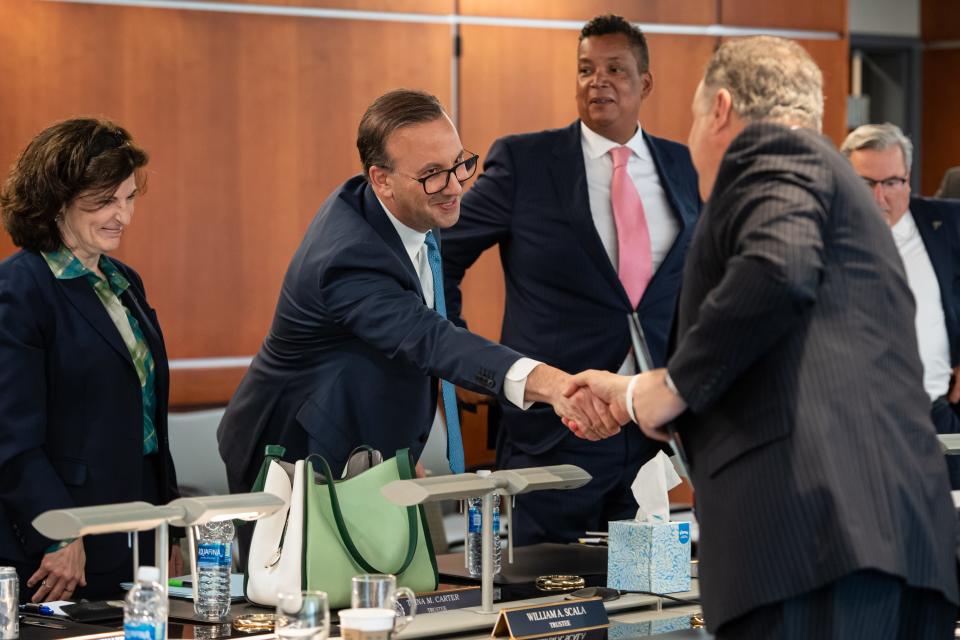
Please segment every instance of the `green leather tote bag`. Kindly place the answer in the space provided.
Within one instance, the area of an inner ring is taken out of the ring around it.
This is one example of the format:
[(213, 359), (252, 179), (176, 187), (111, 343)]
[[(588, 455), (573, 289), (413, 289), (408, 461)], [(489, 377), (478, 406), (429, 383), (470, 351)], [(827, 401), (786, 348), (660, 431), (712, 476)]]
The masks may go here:
[(354, 477), (343, 480), (335, 480), (326, 460), (317, 455), (307, 456), (307, 465), (313, 463), (314, 473), (302, 473), (304, 503), (302, 584), (304, 589), (326, 591), (331, 609), (349, 607), (351, 598), (351, 577), (365, 573), (395, 574), (398, 584), (419, 592), (436, 590), (438, 583), (438, 572), (426, 518), (421, 506), (403, 507), (388, 501), (381, 493), (381, 488), (392, 481), (414, 478), (414, 465), (407, 449), (400, 449), (394, 458), (385, 460)]

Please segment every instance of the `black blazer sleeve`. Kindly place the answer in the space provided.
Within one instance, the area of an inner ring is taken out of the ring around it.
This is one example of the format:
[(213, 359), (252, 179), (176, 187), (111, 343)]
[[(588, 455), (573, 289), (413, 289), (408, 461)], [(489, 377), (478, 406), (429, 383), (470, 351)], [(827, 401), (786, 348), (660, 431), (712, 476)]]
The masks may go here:
[(46, 396), (46, 365), (44, 343), (45, 326), (43, 308), (37, 284), (30, 272), (18, 266), (0, 271), (0, 394), (0, 499), (25, 553), (32, 555), (42, 552), (52, 541), (39, 534), (30, 524), (34, 517), (48, 510), (74, 506), (74, 501), (44, 450), (47, 433)]
[(477, 392), (499, 394), (507, 370), (521, 355), (513, 350), (459, 328), (424, 305), (418, 293), (403, 286), (384, 256), (382, 243), (358, 242), (350, 250), (336, 252), (322, 273), (320, 281), (320, 296), (333, 320), (344, 327), (352, 334), (389, 358), (399, 358), (414, 366), (423, 374), (439, 377)]

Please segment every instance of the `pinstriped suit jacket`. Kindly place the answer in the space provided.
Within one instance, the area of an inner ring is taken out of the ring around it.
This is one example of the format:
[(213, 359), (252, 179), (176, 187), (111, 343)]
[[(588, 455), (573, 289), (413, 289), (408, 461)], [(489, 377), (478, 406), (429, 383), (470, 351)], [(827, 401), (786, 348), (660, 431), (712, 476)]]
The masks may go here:
[(701, 527), (701, 583), (706, 621), (712, 629), (757, 607), (809, 591), (858, 570), (872, 568), (903, 577), (909, 585), (937, 590), (956, 603), (956, 515), (950, 500), (946, 468), (930, 421), (914, 327), (914, 304), (894, 243), (865, 186), (831, 144), (817, 133), (769, 123), (750, 124), (729, 147), (689, 248), (679, 302), (675, 343), (667, 368), (690, 409), (676, 423), (690, 459)]

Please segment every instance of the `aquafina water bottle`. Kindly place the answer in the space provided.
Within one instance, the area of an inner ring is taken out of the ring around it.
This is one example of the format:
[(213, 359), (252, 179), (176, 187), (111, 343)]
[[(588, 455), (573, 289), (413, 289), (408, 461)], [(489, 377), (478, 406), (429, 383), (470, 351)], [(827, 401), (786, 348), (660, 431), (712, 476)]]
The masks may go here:
[(140, 566), (137, 573), (136, 582), (127, 594), (124, 607), (124, 639), (129, 640), (164, 640), (167, 615), (167, 605), (164, 590), (160, 583), (160, 573), (158, 568), (150, 566)]
[(198, 526), (197, 543), (197, 574), (198, 581), (197, 598), (194, 604), (195, 613), (199, 616), (211, 620), (223, 619), (229, 611), (230, 605), (231, 559), (231, 548), (235, 530), (231, 520), (219, 521)]
[[(467, 500), (468, 512), (468, 528), (466, 537), (467, 559), (468, 569), (472, 577), (480, 577), (482, 573), (482, 533), (484, 524), (482, 520), (482, 497), (475, 497)], [(492, 496), (493, 530), (493, 575), (499, 574), (501, 570), (501, 550), (499, 506), (501, 497), (496, 493)], [(492, 472), (488, 470), (479, 470), (476, 475), (487, 476)]]

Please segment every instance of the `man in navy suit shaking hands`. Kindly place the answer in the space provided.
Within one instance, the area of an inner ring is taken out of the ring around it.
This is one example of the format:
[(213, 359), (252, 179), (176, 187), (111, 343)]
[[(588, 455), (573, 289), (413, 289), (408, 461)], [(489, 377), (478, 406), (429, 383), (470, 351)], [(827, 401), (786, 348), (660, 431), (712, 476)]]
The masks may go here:
[(329, 197), (311, 223), (286, 272), (272, 327), (225, 412), (218, 432), (219, 450), (227, 466), (231, 492), (248, 491), (253, 484), (265, 445), (282, 444), (290, 460), (321, 453), (337, 472), (355, 447), (367, 444), (389, 455), (405, 447), (418, 459), (440, 404), (445, 409), (451, 470), (458, 473), (464, 466), (456, 405), (451, 383), (484, 393), (498, 395), (521, 408), (538, 401), (554, 404), (562, 415), (574, 414), (601, 434), (618, 426), (604, 406), (585, 393), (569, 402), (560, 392), (570, 375), (454, 326), (445, 316), (437, 229), (451, 226), (458, 220), (463, 184), (476, 170), (477, 156), (464, 149), (456, 129), (435, 97), (418, 91), (396, 90), (378, 98), (361, 118), (357, 142), (364, 173), (348, 180)]

